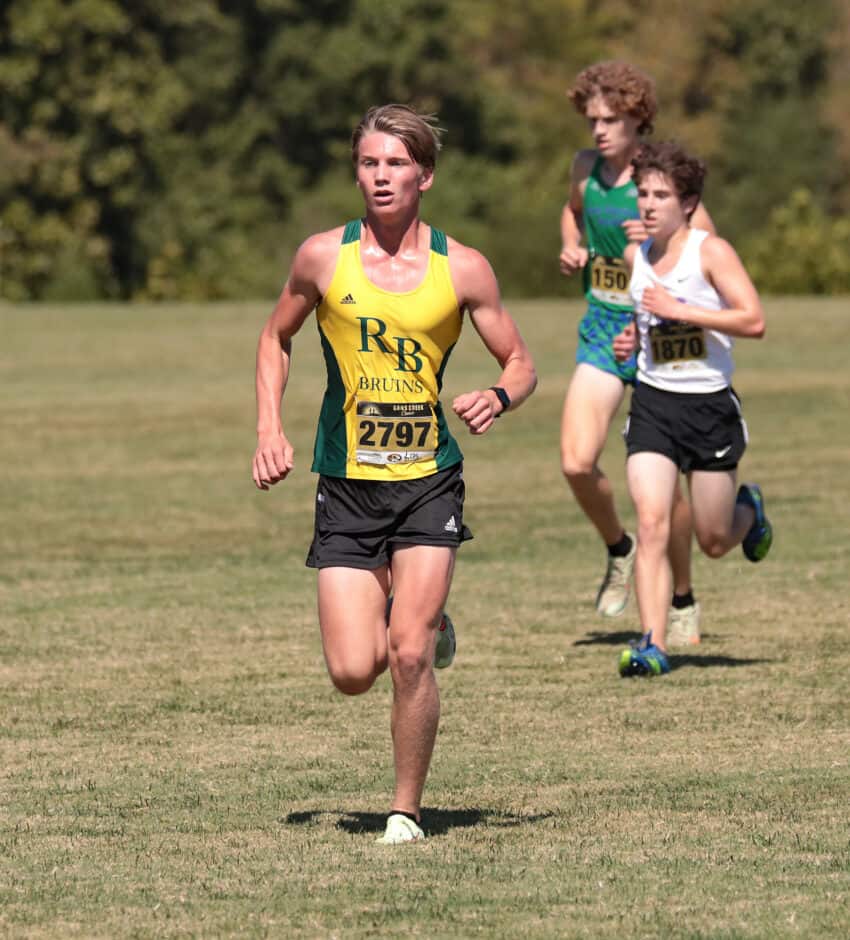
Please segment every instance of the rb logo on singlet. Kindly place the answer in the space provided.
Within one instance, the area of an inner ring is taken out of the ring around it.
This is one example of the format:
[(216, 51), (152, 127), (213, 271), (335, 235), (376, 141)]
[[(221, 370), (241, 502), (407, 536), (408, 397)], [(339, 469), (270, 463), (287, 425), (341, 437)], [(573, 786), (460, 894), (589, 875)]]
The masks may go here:
[[(386, 332), (387, 326), (383, 321), (375, 317), (358, 317), (361, 328), (361, 352), (371, 352), (370, 340), (379, 351), (396, 356), (397, 364), (395, 371), (410, 372), (420, 372), (423, 365), (423, 360), (418, 354), (422, 347), (418, 341), (409, 337), (387, 337), (385, 342), (384, 336)], [(388, 343), (391, 339), (395, 342), (395, 350)]]

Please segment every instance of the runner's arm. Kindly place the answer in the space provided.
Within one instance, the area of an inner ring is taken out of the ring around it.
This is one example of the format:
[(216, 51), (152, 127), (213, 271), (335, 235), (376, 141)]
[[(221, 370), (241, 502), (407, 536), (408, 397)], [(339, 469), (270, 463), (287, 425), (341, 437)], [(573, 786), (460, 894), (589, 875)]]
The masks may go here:
[(587, 249), (581, 246), (583, 231), (583, 202), (584, 192), (595, 158), (595, 151), (584, 150), (577, 153), (572, 165), (569, 197), (562, 210), (560, 223), (562, 246), (559, 262), (561, 273), (568, 276), (583, 268), (587, 261), (588, 254)]
[[(463, 307), (469, 312), (472, 323), (488, 350), (501, 367), (502, 373), (492, 385), (504, 389), (510, 400), (510, 410), (517, 408), (533, 391), (538, 380), (531, 355), (513, 319), (503, 306), (496, 277), (486, 259), (478, 251), (453, 243), (450, 253), (453, 280)], [(457, 396), (453, 403), (454, 412), (467, 424), (472, 434), (484, 434), (504, 409), (501, 401), (492, 387), (485, 390), (475, 390)]]
[(252, 473), (255, 484), (259, 489), (265, 490), (286, 477), (293, 468), (293, 449), (283, 430), (281, 416), (281, 404), (289, 374), (291, 358), (291, 340), (321, 298), (317, 284), (317, 274), (326, 254), (326, 249), (321, 240), (323, 236), (314, 236), (303, 244), (295, 255), (289, 275), (274, 309), (260, 334), (256, 357), (257, 445), (253, 461)]

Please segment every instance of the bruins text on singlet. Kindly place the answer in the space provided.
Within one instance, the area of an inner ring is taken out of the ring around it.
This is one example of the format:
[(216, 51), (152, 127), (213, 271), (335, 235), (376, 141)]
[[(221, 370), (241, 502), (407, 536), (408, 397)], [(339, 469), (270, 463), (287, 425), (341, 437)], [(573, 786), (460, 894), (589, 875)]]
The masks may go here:
[(425, 276), (417, 288), (401, 294), (383, 290), (368, 279), (362, 265), (360, 250), (361, 220), (345, 225), (335, 272), (316, 313), (327, 370), (327, 385), (321, 409), (314, 450), (313, 471), (332, 477), (385, 481), (420, 478), (461, 462), (462, 453), (448, 429), (439, 399), (443, 375), (452, 350), (461, 333), (462, 315), (450, 276), (446, 235), (431, 227), (430, 250)]
[(629, 241), (622, 226), (623, 221), (640, 218), (637, 207), (637, 189), (632, 179), (619, 186), (609, 186), (603, 178), (602, 171), (604, 161), (601, 156), (596, 159), (586, 185), (583, 200), (583, 221), (590, 258), (583, 271), (585, 296), (592, 306), (621, 313), (631, 310), (631, 299), (629, 295), (629, 274), (622, 256)]

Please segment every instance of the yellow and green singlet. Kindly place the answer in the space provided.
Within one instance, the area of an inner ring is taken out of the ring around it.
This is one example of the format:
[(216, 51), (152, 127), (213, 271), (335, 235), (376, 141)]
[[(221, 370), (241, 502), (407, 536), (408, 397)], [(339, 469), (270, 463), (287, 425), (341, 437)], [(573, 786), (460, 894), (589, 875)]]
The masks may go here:
[(439, 399), (443, 375), (452, 350), (461, 333), (462, 315), (450, 276), (446, 235), (432, 226), (428, 264), (423, 281), (412, 291), (397, 293), (384, 290), (367, 279), (360, 253), (361, 220), (346, 224), (334, 275), (316, 313), (327, 370), (327, 385), (320, 413), (312, 469), (326, 476), (381, 481), (418, 479), (462, 461), (462, 453), (448, 429)]

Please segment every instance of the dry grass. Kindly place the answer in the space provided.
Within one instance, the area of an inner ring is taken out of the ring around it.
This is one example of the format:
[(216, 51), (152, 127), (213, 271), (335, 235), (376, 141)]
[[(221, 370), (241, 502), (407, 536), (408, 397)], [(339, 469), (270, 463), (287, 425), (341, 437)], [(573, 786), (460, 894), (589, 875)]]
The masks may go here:
[[(559, 412), (574, 347), (576, 305), (537, 303), (511, 305), (538, 360), (542, 383), (535, 398), (483, 440), (463, 439), (474, 541), (463, 547), (450, 604), (461, 642), (456, 665), (440, 677), (444, 717), (426, 796), (427, 843), (394, 851), (374, 845), (391, 787), (387, 680), (361, 700), (334, 695), (326, 678), (315, 623), (313, 573), (302, 567), (310, 532), (313, 480), (307, 470), (321, 383), (318, 342), (309, 325), (299, 340), (286, 414), (299, 454), (297, 475), (270, 494), (255, 494), (248, 475), (253, 443), (252, 361), (263, 310), (257, 307), (2, 308), (3, 451), (0, 547), (0, 931), (20, 937), (398, 937), (844, 937), (850, 916), (848, 627), (847, 378), (845, 301), (803, 300), (768, 303), (769, 339), (738, 345), (738, 377), (753, 442), (741, 474), (762, 483), (777, 531), (776, 550), (764, 564), (696, 559), (696, 587), (704, 608), (705, 642), (661, 681), (620, 681), (614, 672), (617, 649), (638, 630), (633, 607), (613, 624), (597, 620), (590, 605), (604, 559), (559, 476), (557, 449)], [(493, 380), (493, 367), (470, 330), (454, 356), (444, 397)], [(621, 444), (613, 433), (605, 463), (624, 500)]]

